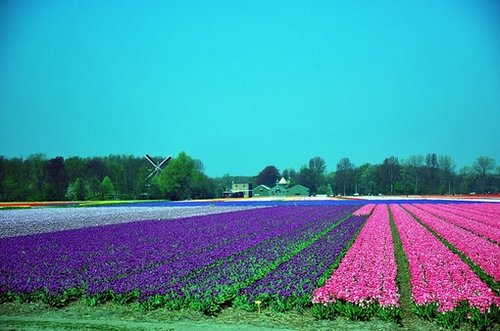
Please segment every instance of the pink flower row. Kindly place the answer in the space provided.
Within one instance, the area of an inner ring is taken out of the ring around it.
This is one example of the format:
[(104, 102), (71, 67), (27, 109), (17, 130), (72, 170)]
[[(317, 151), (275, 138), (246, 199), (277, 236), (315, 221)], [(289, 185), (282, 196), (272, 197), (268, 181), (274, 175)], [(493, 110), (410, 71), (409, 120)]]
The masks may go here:
[(463, 261), (421, 225), (406, 211), (400, 205), (391, 205), (390, 208), (393, 214), (394, 220), (402, 242), (403, 248), (408, 259), (411, 280), (413, 301), (418, 305), (424, 305), (436, 303), (440, 312), (452, 311), (461, 301), (467, 301), (469, 305), (477, 307), (483, 312), (493, 305), (500, 305), (500, 298), (493, 293)]
[(448, 222), (461, 227), (467, 230), (475, 233), (491, 240), (498, 244), (500, 241), (500, 229), (494, 227), (480, 222), (468, 219), (465, 217), (450, 213), (436, 208), (431, 204), (420, 204), (417, 208), (427, 211)]
[(328, 280), (325, 285), (315, 290), (313, 294), (313, 303), (333, 303), (337, 300), (343, 300), (361, 305), (368, 303), (379, 303), (382, 307), (397, 306), (399, 297), (395, 280), (397, 271), (394, 252), (394, 247), (389, 222), (387, 205), (377, 205), (353, 244), (339, 266)]
[(500, 212), (500, 204), (480, 203), (482, 204), (446, 204), (434, 205), (438, 208), (449, 213), (455, 214), (466, 218), (475, 221), (500, 229), (500, 215), (496, 214)]
[(497, 245), (483, 238), (450, 223), (444, 221), (426, 211), (420, 209), (410, 204), (406, 204), (401, 206), (410, 212), (435, 231), (442, 237), (454, 246), (490, 275), (498, 282), (500, 279), (500, 266), (498, 262), (500, 259), (500, 246)]
[(460, 207), (464, 206), (463, 207), (480, 214), (486, 214), (491, 216), (496, 217), (497, 221), (500, 216), (500, 203), (491, 202), (484, 202), (486, 203), (475, 204), (470, 204), (464, 205), (458, 204), (455, 206)]
[(370, 214), (375, 206), (375, 204), (367, 204), (365, 205), (353, 212), (353, 216), (366, 216)]

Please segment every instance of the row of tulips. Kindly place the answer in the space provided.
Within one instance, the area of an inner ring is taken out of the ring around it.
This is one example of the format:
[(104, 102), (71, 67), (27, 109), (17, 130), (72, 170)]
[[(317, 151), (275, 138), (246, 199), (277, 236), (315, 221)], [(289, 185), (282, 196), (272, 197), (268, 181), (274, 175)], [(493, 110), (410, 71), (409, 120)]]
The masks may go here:
[(500, 281), (500, 266), (497, 262), (500, 261), (500, 246), (493, 243), (462, 228), (441, 220), (436, 216), (428, 212), (418, 208), (410, 204), (404, 204), (402, 207), (418, 218), (422, 222), (459, 250), (497, 281)]
[(283, 311), (301, 304), (306, 305), (310, 303), (311, 299), (311, 294), (324, 274), (330, 268), (365, 221), (366, 217), (356, 216), (352, 216), (334, 228), (318, 240), (285, 263), (281, 264), (264, 278), (263, 278), (241, 291), (241, 295), (240, 299), (250, 307), (254, 307), (253, 302), (258, 301), (267, 305), (271, 305)]
[(0, 214), (0, 238), (61, 231), (65, 230), (112, 224), (124, 223), (141, 220), (163, 220), (228, 212), (247, 209), (256, 207), (233, 206), (225, 207), (204, 206), (182, 207), (117, 207), (101, 207), (83, 208), (70, 207), (62, 208), (43, 208), (21, 209), (2, 210)]
[(353, 244), (342, 261), (338, 268), (326, 282), (325, 285), (315, 290), (313, 294), (313, 303), (324, 304), (334, 304), (339, 301), (352, 303), (361, 306), (372, 304), (377, 304), (383, 307), (397, 307), (399, 297), (395, 280), (397, 271), (394, 252), (394, 246), (389, 221), (387, 205), (377, 205)]
[[(301, 207), (294, 210), (292, 207), (277, 207), (203, 217), (192, 224), (184, 224), (170, 227), (168, 232), (173, 231), (171, 236), (164, 232), (159, 234), (166, 247), (165, 251), (156, 253), (161, 257), (166, 252), (173, 255), (149, 268), (126, 273), (116, 279), (98, 279), (94, 282), (90, 282), (87, 290), (90, 295), (98, 295), (109, 290), (122, 296), (132, 291), (138, 291), (142, 293), (142, 297), (160, 292), (158, 286), (166, 286), (172, 291), (177, 290), (181, 291), (183, 287), (177, 287), (173, 285), (188, 276), (232, 256), (253, 248), (273, 239), (310, 226), (324, 212), (316, 208)], [(148, 239), (156, 234), (152, 231), (147, 231), (144, 235)], [(186, 239), (180, 242), (175, 239), (181, 236)], [(210, 219), (211, 220), (208, 225), (203, 224)], [(186, 220), (178, 220), (182, 222)]]
[[(343, 218), (351, 212), (353, 208), (349, 207), (299, 207), (309, 211), (307, 216), (290, 215), (290, 221), (297, 217), (309, 219), (307, 224), (274, 236), (258, 245), (245, 250), (228, 258), (219, 260), (216, 264), (199, 270), (182, 279), (175, 281), (157, 283), (142, 293), (140, 300), (147, 306), (151, 305), (155, 307), (167, 303), (178, 302), (182, 305), (188, 305), (209, 312), (218, 310), (221, 304), (235, 297), (240, 290), (266, 275), (280, 265), (289, 263), (289, 259), (309, 246), (323, 236)], [(196, 307), (200, 302), (204, 305)], [(286, 228), (286, 223), (281, 225)]]
[(375, 206), (375, 204), (367, 204), (365, 205), (353, 212), (353, 216), (366, 216), (370, 215), (373, 210)]
[[(274, 207), (164, 221), (143, 221), (63, 231), (51, 233), (0, 239), (0, 292), (3, 296), (36, 294), (41, 291), (51, 296), (63, 296), (69, 292), (82, 294), (95, 301), (108, 298), (110, 294), (120, 299), (140, 297), (146, 301), (149, 297), (169, 293), (193, 297), (206, 295), (197, 293), (197, 289), (203, 289), (217, 297), (221, 292), (228, 293), (228, 285), (234, 291), (247, 282), (264, 275), (259, 274), (264, 269), (266, 273), (277, 263), (299, 251), (319, 234), (333, 226), (339, 219), (353, 211), (356, 207), (344, 206), (317, 206), (313, 207)], [(238, 276), (251, 269), (251, 276)]]
[[(0, 239), (0, 249), (3, 253), (0, 257), (0, 290), (27, 293), (47, 289), (54, 294), (68, 289), (86, 287), (87, 294), (93, 294), (100, 290), (99, 285), (132, 275), (153, 270), (164, 264), (173, 265), (178, 273), (185, 273), (194, 268), (215, 262), (221, 256), (233, 254), (235, 249), (244, 249), (272, 237), (275, 232), (283, 230), (282, 224), (293, 211), (285, 209), (267, 208), (215, 215), (198, 216), (168, 221), (145, 221), (94, 227), (12, 238)], [(216, 257), (208, 256), (197, 258), (204, 251), (219, 255)], [(305, 220), (290, 223), (290, 228), (304, 224)], [(260, 227), (255, 225), (265, 216), (268, 221)]]
[(455, 309), (461, 302), (465, 302), (471, 307), (477, 307), (483, 314), (492, 307), (500, 305), (500, 299), (472, 271), (467, 264), (454, 254), (441, 242), (414, 219), (408, 212), (398, 205), (390, 205), (396, 227), (399, 233), (404, 250), (407, 257), (411, 276), (412, 296), (416, 306), (436, 305), (439, 312), (444, 313)]
[(423, 210), (427, 211), (444, 220), (448, 222), (461, 227), (469, 231), (473, 232), (490, 240), (496, 243), (496, 244), (500, 244), (500, 229), (496, 227), (477, 221), (470, 219), (460, 215), (450, 213), (434, 207), (434, 205), (428, 204), (420, 204), (416, 206)]
[[(497, 203), (482, 203), (478, 204), (468, 204), (465, 209), (469, 211), (474, 212), (477, 214), (484, 214), (489, 215), (495, 217), (500, 217), (500, 205)], [(461, 205), (457, 204), (456, 207), (461, 207)]]
[(484, 203), (482, 204), (443, 204), (435, 205), (435, 207), (440, 209), (450, 214), (453, 214), (464, 217), (472, 221), (480, 222), (498, 229), (500, 229), (500, 204)]

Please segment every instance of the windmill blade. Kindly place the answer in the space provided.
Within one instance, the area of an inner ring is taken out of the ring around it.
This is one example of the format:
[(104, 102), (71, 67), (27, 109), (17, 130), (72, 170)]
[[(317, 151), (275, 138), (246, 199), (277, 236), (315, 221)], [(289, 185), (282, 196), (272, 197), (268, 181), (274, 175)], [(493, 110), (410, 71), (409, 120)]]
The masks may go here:
[(150, 155), (146, 154), (145, 157), (154, 167), (154, 168), (146, 179), (148, 179), (153, 176), (160, 173), (162, 171), (161, 167), (166, 164), (170, 161), (172, 157), (170, 155), (163, 160), (162, 162), (158, 163), (156, 163)]
[(147, 180), (148, 179), (156, 173), (156, 170), (153, 170), (146, 179)]
[(154, 166), (155, 166), (156, 169), (158, 166), (151, 157), (151, 155), (150, 157), (147, 153), (145, 156), (145, 158)]
[(160, 168), (165, 164), (169, 162), (172, 157), (170, 156), (169, 156), (163, 160), (158, 166), (158, 168)]

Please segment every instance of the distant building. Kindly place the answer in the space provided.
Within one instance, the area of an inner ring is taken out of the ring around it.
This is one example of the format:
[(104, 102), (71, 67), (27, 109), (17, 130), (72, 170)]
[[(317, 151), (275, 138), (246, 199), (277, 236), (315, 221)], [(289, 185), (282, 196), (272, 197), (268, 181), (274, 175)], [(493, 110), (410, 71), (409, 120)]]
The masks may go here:
[(271, 188), (270, 188), (267, 186), (262, 184), (260, 185), (259, 185), (253, 189), (253, 195), (254, 197), (258, 197), (269, 196)]
[(302, 185), (298, 184), (287, 189), (287, 196), (309, 196), (310, 194), (310, 192), (308, 188)]
[(286, 187), (287, 186), (289, 185), (289, 181), (288, 181), (283, 177), (276, 183)]
[(287, 194), (287, 189), (285, 186), (278, 184), (277, 184), (272, 188), (270, 190), (270, 195), (273, 196), (286, 196)]
[(247, 183), (241, 184), (243, 183), (234, 183), (233, 181), (231, 190), (234, 196), (232, 197), (240, 197), (249, 198), (253, 196), (253, 184), (251, 183)]
[(262, 197), (275, 196), (279, 197), (294, 196), (309, 196), (310, 194), (309, 188), (299, 184), (289, 187), (288, 186), (289, 182), (282, 178), (276, 182), (276, 185), (271, 188), (263, 184), (259, 185), (254, 188), (253, 187), (252, 183), (232, 183), (231, 189), (226, 189), (223, 193), (223, 198), (241, 198)]

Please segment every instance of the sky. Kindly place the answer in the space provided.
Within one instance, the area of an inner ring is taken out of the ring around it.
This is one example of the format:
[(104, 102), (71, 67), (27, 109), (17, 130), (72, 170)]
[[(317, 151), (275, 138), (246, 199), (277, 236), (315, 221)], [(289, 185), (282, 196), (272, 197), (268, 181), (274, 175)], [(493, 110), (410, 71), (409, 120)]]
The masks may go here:
[(146, 1), (0, 0), (0, 156), (25, 157), (41, 152), (48, 157), (105, 156), (113, 154), (175, 156), (182, 152), (202, 161), (208, 176), (237, 175), (256, 175), (268, 165), (298, 170), (316, 155), (326, 160), (327, 171), (334, 171), (340, 158), (347, 157), (357, 166), (366, 163), (378, 164), (391, 155), (403, 160), (412, 155), (432, 153), (451, 156), (458, 167), (471, 165), (478, 156), (488, 156), (500, 162), (500, 3), (492, 0), (392, 1), (258, 1), (195, 1)]

